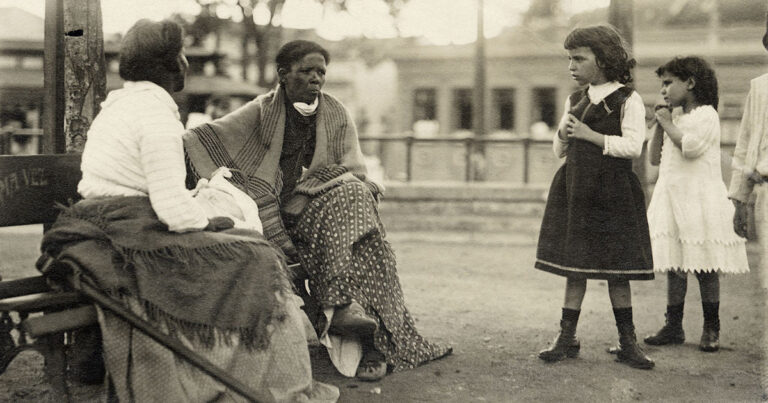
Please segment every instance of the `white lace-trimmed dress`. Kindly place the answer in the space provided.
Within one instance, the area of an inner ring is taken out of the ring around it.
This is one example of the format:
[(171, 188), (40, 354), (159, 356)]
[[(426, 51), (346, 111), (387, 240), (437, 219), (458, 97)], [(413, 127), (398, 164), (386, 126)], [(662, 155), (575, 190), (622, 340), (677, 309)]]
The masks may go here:
[(726, 187), (722, 179), (720, 143), (720, 124), (718, 115), (713, 107), (707, 105), (696, 108), (689, 113), (673, 116), (673, 123), (683, 132), (682, 149), (675, 146), (665, 132), (664, 136), (659, 175), (648, 210), (648, 218), (652, 247), (654, 270), (660, 272), (675, 270), (686, 272), (705, 272), (744, 273), (749, 271), (744, 239), (737, 236), (733, 229), (732, 220), (734, 208), (728, 197)]

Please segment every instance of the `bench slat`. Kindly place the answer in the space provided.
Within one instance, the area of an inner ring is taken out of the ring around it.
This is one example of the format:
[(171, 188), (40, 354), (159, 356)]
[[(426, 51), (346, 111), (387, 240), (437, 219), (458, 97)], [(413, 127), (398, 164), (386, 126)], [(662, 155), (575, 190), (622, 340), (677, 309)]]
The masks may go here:
[(0, 299), (3, 299), (20, 296), (35, 293), (40, 293), (50, 291), (50, 289), (45, 280), (42, 276), (33, 277), (4, 281), (0, 281)]
[(72, 309), (47, 314), (30, 318), (24, 321), (22, 325), (23, 329), (30, 335), (35, 338), (49, 334), (73, 330), (97, 323), (97, 314), (94, 305), (88, 305)]
[(85, 300), (78, 292), (47, 292), (14, 297), (0, 300), (0, 311), (33, 312), (70, 306)]

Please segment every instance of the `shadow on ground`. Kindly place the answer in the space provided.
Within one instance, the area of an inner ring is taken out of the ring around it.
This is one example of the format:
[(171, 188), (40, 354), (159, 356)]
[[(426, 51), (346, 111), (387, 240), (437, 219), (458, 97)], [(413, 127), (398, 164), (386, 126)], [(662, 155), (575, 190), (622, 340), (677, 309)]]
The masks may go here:
[[(702, 326), (701, 304), (695, 278), (690, 278), (684, 324), (688, 339), (685, 344), (673, 347), (646, 347), (647, 351), (657, 364), (653, 371), (635, 370), (615, 362), (604, 350), (618, 341), (605, 281), (590, 281), (578, 329), (582, 347), (580, 358), (547, 365), (536, 357), (537, 352), (548, 345), (556, 335), (565, 282), (563, 278), (534, 270), (535, 244), (507, 246), (502, 243), (450, 242), (406, 239), (393, 236), (393, 245), (398, 257), (400, 275), (407, 302), (421, 332), (427, 338), (454, 346), (453, 355), (410, 371), (390, 375), (380, 382), (368, 383), (342, 377), (331, 366), (324, 351), (320, 347), (311, 349), (316, 379), (340, 386), (342, 402), (499, 402), (532, 401), (556, 402), (633, 401), (759, 401), (764, 398), (760, 383), (766, 303), (759, 272), (722, 277), (721, 286), (722, 351), (703, 354), (696, 349)], [(47, 399), (47, 387), (42, 378), (42, 360), (35, 353), (24, 353), (0, 378), (0, 401), (35, 402)], [(655, 332), (664, 322), (666, 276), (658, 276), (658, 280), (632, 283), (638, 337)], [(98, 388), (78, 388), (76, 401), (99, 401), (103, 392)], [(31, 275), (35, 272), (10, 272), (7, 263), (0, 267), (5, 278)]]

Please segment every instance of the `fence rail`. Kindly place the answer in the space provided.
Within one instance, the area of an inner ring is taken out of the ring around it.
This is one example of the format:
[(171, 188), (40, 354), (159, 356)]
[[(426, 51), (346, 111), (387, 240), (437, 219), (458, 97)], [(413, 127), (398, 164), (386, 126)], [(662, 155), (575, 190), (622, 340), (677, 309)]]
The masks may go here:
[[(482, 138), (466, 137), (417, 137), (410, 134), (392, 136), (360, 136), (361, 145), (374, 144), (378, 150), (371, 152), (378, 156), (386, 171), (396, 170), (391, 166), (387, 166), (388, 157), (392, 150), (382, 146), (386, 144), (400, 144), (404, 145), (405, 160), (404, 165), (405, 174), (404, 181), (409, 182), (414, 180), (414, 146), (421, 144), (463, 144), (464, 181), (471, 182), (482, 179), (478, 178), (477, 165), (473, 160), (478, 155), (485, 152), (486, 156), (495, 149), (491, 148), (498, 145), (508, 146), (517, 144), (522, 150), (522, 184), (531, 184), (532, 174), (532, 158), (538, 158), (539, 169), (542, 162), (549, 165), (554, 169), (561, 163), (551, 151), (552, 139), (537, 139), (526, 137), (507, 138), (493, 137)], [(727, 170), (730, 165), (730, 158), (735, 144), (731, 142), (722, 142), (721, 147), (723, 158), (724, 180), (729, 176)], [(452, 181), (458, 178), (445, 178)]]
[(14, 141), (22, 145), (28, 145), (32, 147), (32, 149), (28, 149), (25, 148), (25, 154), (38, 154), (42, 153), (42, 141), (43, 129), (34, 129), (8, 128), (6, 129), (0, 129), (0, 155), (12, 154), (12, 144)]
[[(560, 163), (551, 152), (551, 139), (536, 139), (528, 137), (503, 138), (497, 137), (488, 137), (482, 138), (449, 136), (433, 137), (418, 137), (406, 132), (406, 134), (391, 136), (363, 136), (359, 139), (362, 145), (372, 144), (378, 149), (372, 154), (377, 154), (385, 170), (390, 174), (404, 168), (404, 180), (410, 182), (414, 180), (414, 148), (422, 145), (435, 144), (434, 150), (428, 150), (438, 155), (441, 151), (438, 144), (457, 144), (462, 146), (463, 178), (465, 182), (486, 180), (480, 176), (477, 159), (483, 153), (487, 156), (498, 152), (499, 148), (519, 146), (515, 158), (521, 158), (517, 183), (529, 184), (533, 182), (540, 183), (543, 177), (551, 179), (549, 174), (533, 175), (532, 169), (536, 168), (540, 170), (555, 169)], [(0, 130), (0, 155), (12, 153), (12, 142), (18, 143), (14, 153), (31, 154), (38, 154), (42, 152), (42, 129), (11, 129), (9, 130)], [(386, 144), (399, 144), (404, 146), (404, 165), (397, 168), (386, 164), (388, 154), (393, 154), (393, 149), (386, 149)], [(730, 157), (735, 146), (734, 142), (722, 142), (721, 147), (723, 154), (723, 178), (727, 183), (729, 178)], [(440, 180), (456, 180), (462, 173), (457, 173)], [(539, 181), (535, 181), (534, 176), (538, 176)]]
[[(498, 144), (512, 145), (517, 144), (522, 145), (523, 151), (523, 182), (528, 184), (530, 176), (530, 149), (533, 144), (551, 144), (551, 140), (526, 138), (506, 138), (490, 137), (486, 138), (464, 137), (418, 137), (411, 135), (402, 135), (398, 136), (368, 136), (360, 137), (361, 143), (375, 142), (379, 144), (386, 143), (402, 143), (406, 146), (405, 153), (405, 157), (406, 181), (410, 182), (413, 178), (413, 148), (416, 143), (443, 143), (464, 144), (464, 178), (467, 183), (476, 180), (475, 164), (472, 161), (475, 154), (479, 152), (483, 152), (487, 145)], [(381, 160), (382, 155), (380, 151), (379, 156)]]

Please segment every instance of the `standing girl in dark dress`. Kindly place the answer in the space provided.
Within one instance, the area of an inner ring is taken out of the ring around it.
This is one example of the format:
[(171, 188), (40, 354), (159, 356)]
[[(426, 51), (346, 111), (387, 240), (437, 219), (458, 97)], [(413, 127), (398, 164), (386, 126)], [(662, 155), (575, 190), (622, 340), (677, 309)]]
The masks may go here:
[(637, 345), (632, 316), (630, 280), (653, 280), (653, 264), (643, 190), (637, 177), (632, 170), (632, 159), (640, 156), (645, 136), (645, 109), (641, 98), (631, 87), (631, 69), (635, 63), (626, 50), (621, 36), (610, 25), (574, 29), (565, 39), (564, 46), (569, 55), (569, 70), (576, 83), (589, 86), (572, 94), (565, 103), (565, 112), (554, 140), (555, 155), (567, 158), (553, 179), (541, 228), (535, 267), (567, 278), (560, 333), (552, 346), (538, 355), (542, 359), (550, 362), (578, 356), (580, 344), (574, 335), (588, 279), (606, 280), (619, 334), (618, 361), (635, 368), (652, 369), (655, 363)]

